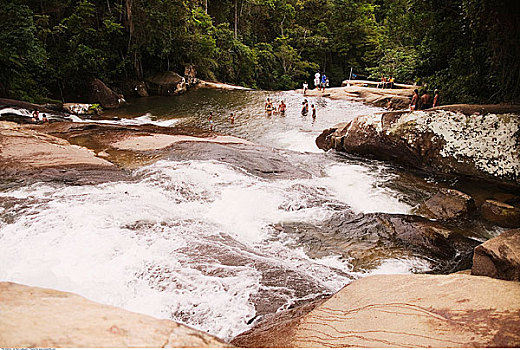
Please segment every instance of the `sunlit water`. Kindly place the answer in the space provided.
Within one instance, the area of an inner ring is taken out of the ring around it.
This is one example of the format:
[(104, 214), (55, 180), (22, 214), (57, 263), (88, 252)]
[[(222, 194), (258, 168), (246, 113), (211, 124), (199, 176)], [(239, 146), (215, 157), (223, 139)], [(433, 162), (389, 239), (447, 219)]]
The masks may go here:
[[(306, 153), (294, 161), (319, 162), (320, 174), (306, 179), (282, 180), (265, 180), (224, 162), (195, 160), (179, 161), (163, 160), (135, 171), (133, 180), (92, 186), (73, 186), (57, 183), (38, 184), (0, 192), (0, 280), (75, 292), (95, 301), (162, 318), (174, 319), (228, 340), (250, 327), (255, 318), (338, 290), (354, 278), (371, 273), (400, 273), (428, 269), (428, 264), (420, 258), (410, 257), (382, 260), (373, 271), (361, 271), (352, 266), (348, 258), (334, 254), (313, 258), (289, 235), (275, 227), (286, 222), (317, 223), (330, 217), (338, 210), (349, 209), (358, 212), (409, 213), (414, 204), (410, 197), (386, 185), (399, 175), (380, 163), (354, 161), (333, 153), (325, 154), (315, 146), (315, 139), (322, 130), (361, 114), (374, 113), (380, 110), (355, 103), (308, 97), (309, 103), (317, 106), (317, 120), (300, 115), (302, 96), (293, 92), (274, 93), (201, 91), (175, 97), (141, 99), (114, 114), (106, 113), (102, 122), (129, 124), (153, 123), (164, 126), (178, 124), (208, 128), (207, 115), (211, 110), (215, 115), (215, 131), (241, 137), (265, 146)], [(263, 102), (268, 95), (276, 102), (284, 99), (289, 109), (285, 116), (264, 114)], [(227, 116), (232, 112), (237, 114), (235, 124), (231, 124)]]

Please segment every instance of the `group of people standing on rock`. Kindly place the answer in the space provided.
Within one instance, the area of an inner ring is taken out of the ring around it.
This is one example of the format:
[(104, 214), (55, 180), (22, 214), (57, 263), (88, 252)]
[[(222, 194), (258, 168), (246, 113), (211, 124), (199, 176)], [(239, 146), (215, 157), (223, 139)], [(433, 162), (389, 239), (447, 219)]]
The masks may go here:
[(435, 88), (433, 99), (426, 91), (419, 97), (419, 90), (415, 88), (412, 98), (410, 106), (410, 111), (419, 110), (423, 110), (438, 106), (440, 101), (439, 91)]
[[(314, 85), (316, 90), (324, 92), (325, 88), (329, 86), (329, 80), (326, 75), (325, 73), (320, 73), (319, 71), (315, 73), (314, 80)], [(309, 85), (306, 80), (303, 84), (303, 94), (305, 95), (309, 87)]]

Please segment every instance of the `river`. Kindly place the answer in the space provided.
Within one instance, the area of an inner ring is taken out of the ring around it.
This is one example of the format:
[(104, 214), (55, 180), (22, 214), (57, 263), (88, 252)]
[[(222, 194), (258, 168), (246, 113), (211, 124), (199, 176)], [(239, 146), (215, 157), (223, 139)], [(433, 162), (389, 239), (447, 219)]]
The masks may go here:
[[(409, 273), (429, 270), (429, 258), (407, 253), (396, 247), (388, 247), (369, 258), (354, 259), (341, 248), (349, 245), (349, 237), (322, 224), (338, 212), (369, 213), (410, 213), (413, 207), (436, 191), (434, 182), (414, 177), (381, 162), (361, 160), (332, 152), (325, 153), (316, 147), (315, 140), (322, 130), (358, 116), (383, 111), (359, 103), (318, 98), (307, 98), (317, 109), (317, 120), (299, 114), (303, 96), (294, 92), (264, 92), (196, 90), (180, 96), (142, 98), (119, 110), (103, 114), (98, 122), (122, 124), (154, 123), (162, 126), (181, 125), (209, 129), (208, 114), (213, 111), (215, 131), (239, 137), (270, 148), (293, 159), (293, 165), (307, 170), (311, 176), (296, 178), (263, 178), (227, 161), (167, 158), (135, 170), (132, 180), (106, 183), (99, 185), (72, 186), (65, 183), (38, 183), (23, 187), (6, 189), (0, 192), (0, 280), (75, 292), (92, 300), (161, 318), (167, 318), (179, 321), (227, 340), (250, 328), (252, 324), (267, 315), (337, 291), (352, 280), (368, 274), (389, 273)], [(289, 108), (286, 115), (267, 115), (263, 110), (266, 96), (277, 102), (283, 99)], [(235, 123), (231, 124), (228, 117), (231, 112), (236, 113)]]

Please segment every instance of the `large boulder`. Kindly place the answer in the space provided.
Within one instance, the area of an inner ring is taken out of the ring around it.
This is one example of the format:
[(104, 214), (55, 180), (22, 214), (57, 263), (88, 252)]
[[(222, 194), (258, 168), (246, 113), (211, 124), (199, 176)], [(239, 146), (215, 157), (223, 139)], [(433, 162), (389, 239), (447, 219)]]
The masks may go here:
[(494, 200), (486, 200), (482, 205), (480, 210), (482, 217), (488, 221), (499, 225), (500, 226), (505, 227), (516, 228), (520, 227), (520, 208), (498, 201)]
[(0, 285), (1, 315), (0, 320), (0, 347), (32, 348), (36, 347), (43, 348), (75, 348), (86, 347), (93, 348), (108, 347), (117, 348), (138, 347), (142, 348), (181, 347), (229, 347), (229, 345), (212, 336), (169, 320), (160, 320), (152, 317), (131, 312), (118, 308), (95, 303), (75, 294), (46, 289), (31, 287), (2, 281)]
[(194, 65), (190, 64), (185, 66), (184, 76), (186, 80), (186, 84), (189, 86), (193, 86), (197, 84), (198, 83), (198, 79), (196, 77), (197, 73), (196, 68)]
[[(467, 115), (461, 112), (441, 109), (409, 112), (391, 112), (369, 116), (357, 117), (342, 128), (338, 128), (330, 137), (330, 142), (326, 146), (350, 153), (385, 160), (391, 160), (397, 163), (444, 175), (460, 175), (505, 183), (516, 186), (520, 185), (520, 107), (514, 112), (510, 108), (508, 113), (493, 113), (493, 108), (484, 109), (489, 113)], [(503, 111), (497, 107), (496, 111)]]
[(92, 103), (96, 103), (100, 104), (103, 108), (108, 109), (112, 109), (121, 107), (126, 102), (123, 95), (117, 93), (105, 85), (101, 80), (97, 79), (93, 79), (89, 85), (89, 98)]
[(468, 216), (475, 206), (474, 200), (468, 195), (459, 191), (451, 189), (441, 189), (438, 193), (419, 206), (416, 213), (431, 219), (446, 221), (454, 220), (466, 217)]
[(146, 79), (147, 86), (150, 93), (156, 95), (169, 96), (179, 94), (185, 92), (186, 88), (185, 79), (175, 72), (169, 71), (158, 73)]
[(472, 271), (472, 275), (486, 276), (505, 280), (520, 281), (520, 229), (507, 231), (487, 241), (475, 248)]
[(394, 347), (404, 348), (419, 347), (423, 348), (468, 347), (520, 347), (520, 283), (467, 275), (454, 274), (447, 276), (417, 275), (380, 275), (363, 278), (348, 285), (328, 300), (316, 306), (312, 311), (297, 312), (293, 310), (291, 316), (277, 315), (235, 338), (231, 344), (241, 347), (303, 347), (307, 348), (328, 347), (346, 347), (371, 348)]

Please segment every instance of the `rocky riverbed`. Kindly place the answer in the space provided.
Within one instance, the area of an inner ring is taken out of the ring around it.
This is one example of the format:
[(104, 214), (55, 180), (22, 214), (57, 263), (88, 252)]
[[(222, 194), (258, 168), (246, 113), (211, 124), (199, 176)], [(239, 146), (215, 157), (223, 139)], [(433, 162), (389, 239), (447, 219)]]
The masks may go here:
[[(439, 111), (389, 113), (373, 117), (361, 117), (325, 132), (318, 141), (326, 147), (349, 144), (345, 139), (352, 135), (374, 149), (377, 142), (385, 155), (380, 158), (396, 161), (395, 152), (404, 152), (407, 163), (428, 172), (449, 169), (440, 173), (453, 179), (457, 176), (495, 182), (501, 188), (493, 198), (445, 185), (412, 211), (416, 214), (361, 213), (327, 196), (323, 188), (299, 184), (290, 185), (288, 190), (311, 191), (313, 196), (285, 200), (277, 209), (290, 213), (326, 206), (334, 208), (334, 215), (304, 223), (286, 218), (268, 225), (270, 245), (278, 245), (277, 237), (283, 236), (313, 259), (326, 259), (332, 253), (356, 268), (340, 275), (346, 280), (356, 280), (331, 297), (324, 294), (320, 281), (309, 279), (304, 268), (284, 267), (283, 271), (272, 269), (276, 262), (223, 231), (211, 239), (226, 248), (220, 251), (202, 241), (190, 244), (201, 256), (195, 269), (211, 277), (233, 277), (237, 269), (253, 264), (260, 273), (258, 278), (265, 287), (248, 296), (256, 308), (248, 322), (257, 326), (232, 341), (236, 346), (345, 347), (427, 346), (444, 347), (519, 346), (518, 320), (519, 232), (515, 230), (498, 235), (509, 227), (519, 227), (515, 160), (518, 154), (508, 138), (515, 138), (515, 119), (508, 112), (478, 108), (488, 114), (465, 114), (452, 108)], [(324, 158), (317, 154), (310, 163), (306, 154), (267, 147), (239, 138), (181, 124), (166, 127), (154, 125), (118, 125), (89, 122), (75, 123), (64, 121), (40, 124), (21, 124), (16, 122), (0, 122), (0, 171), (3, 188), (54, 182), (80, 186), (122, 181), (135, 182), (148, 170), (135, 170), (162, 160), (185, 162), (196, 160), (221, 162), (264, 181), (307, 180), (321, 176)], [(171, 321), (160, 321), (98, 305), (65, 293), (4, 283), (0, 287), (10, 317), (0, 319), (0, 334), (12, 334), (0, 339), (3, 346), (125, 346), (155, 346), (159, 343), (175, 346), (229, 346), (212, 337), (183, 327)], [(428, 256), (429, 272), (446, 274), (466, 269), (481, 277), (456, 274), (441, 276), (426, 275), (357, 277), (363, 271), (373, 269), (379, 261), (403, 256), (411, 258)], [(60, 323), (28, 323), (32, 314), (40, 314), (44, 320), (51, 312), (47, 302), (55, 296), (68, 301), (62, 310), (92, 310), (75, 314), (70, 333), (78, 335), (64, 338), (56, 330), (69, 329)], [(158, 290), (167, 290), (178, 283), (170, 274), (175, 266), (147, 264), (138, 276)], [(142, 220), (123, 226), (123, 232), (135, 232), (148, 245), (147, 231), (168, 230), (167, 222), (154, 223)], [(432, 160), (419, 160), (433, 153), (432, 159), (470, 159), (469, 154), (460, 152), (469, 147), (475, 159), (472, 166), (442, 166)], [(179, 193), (190, 201), (210, 195), (187, 184), (186, 188), (168, 185), (166, 193)], [(483, 151), (472, 138), (482, 138), (488, 147), (499, 140), (502, 150), (514, 148), (506, 157)], [(481, 245), (488, 230), (488, 226), (500, 228), (496, 237)], [(176, 317), (189, 320), (191, 310), (174, 310)], [(466, 125), (462, 137), (452, 133), (458, 122)], [(473, 136), (469, 129), (481, 127), (484, 135)], [(445, 137), (443, 142), (434, 143), (428, 136)], [(287, 279), (297, 286), (293, 291), (284, 286)], [(154, 175), (153, 181), (164, 182), (165, 174)], [(420, 152), (429, 146), (427, 140), (436, 145), (433, 151)], [(286, 313), (278, 312), (287, 306), (286, 300), (294, 300)], [(375, 156), (380, 153), (354, 152), (359, 156)], [(211, 268), (207, 261), (218, 261), (218, 269)], [(108, 321), (95, 328), (99, 316)], [(493, 166), (502, 170), (493, 178)], [(188, 246), (175, 248), (187, 254)], [(341, 153), (352, 149), (337, 148)], [(193, 225), (185, 220), (181, 225)]]

